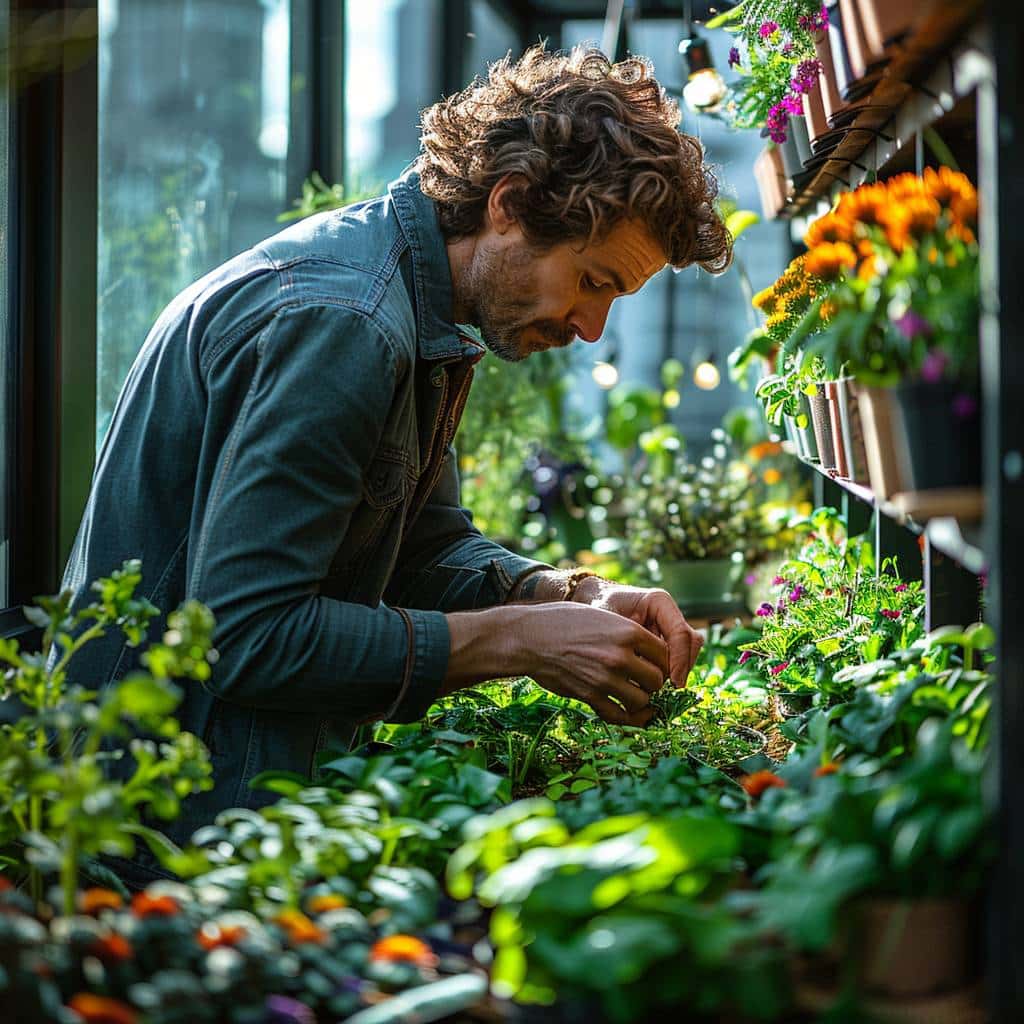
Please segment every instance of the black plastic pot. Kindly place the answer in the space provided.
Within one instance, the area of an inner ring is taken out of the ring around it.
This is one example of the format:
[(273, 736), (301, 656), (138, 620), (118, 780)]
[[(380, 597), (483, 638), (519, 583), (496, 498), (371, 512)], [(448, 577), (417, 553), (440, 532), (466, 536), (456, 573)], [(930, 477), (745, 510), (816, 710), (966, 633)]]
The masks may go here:
[(980, 403), (976, 392), (944, 380), (936, 383), (917, 381), (902, 384), (894, 390), (902, 416), (912, 468), (912, 485), (915, 490), (979, 486), (981, 482), (981, 426)]

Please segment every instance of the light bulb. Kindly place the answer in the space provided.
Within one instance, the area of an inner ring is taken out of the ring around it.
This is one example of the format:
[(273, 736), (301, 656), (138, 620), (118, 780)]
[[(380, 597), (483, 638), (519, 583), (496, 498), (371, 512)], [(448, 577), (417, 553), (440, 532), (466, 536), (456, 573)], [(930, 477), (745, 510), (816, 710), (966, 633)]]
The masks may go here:
[(712, 67), (707, 67), (692, 73), (683, 89), (683, 97), (688, 107), (695, 113), (713, 113), (719, 110), (728, 90), (725, 82), (717, 70)]
[(597, 361), (592, 370), (592, 377), (599, 387), (606, 390), (613, 388), (617, 383), (619, 379), (619, 373), (615, 366), (607, 362)]
[(694, 371), (694, 382), (697, 387), (703, 390), (713, 390), (720, 384), (720, 373), (717, 367), (711, 361), (704, 361), (697, 366)]

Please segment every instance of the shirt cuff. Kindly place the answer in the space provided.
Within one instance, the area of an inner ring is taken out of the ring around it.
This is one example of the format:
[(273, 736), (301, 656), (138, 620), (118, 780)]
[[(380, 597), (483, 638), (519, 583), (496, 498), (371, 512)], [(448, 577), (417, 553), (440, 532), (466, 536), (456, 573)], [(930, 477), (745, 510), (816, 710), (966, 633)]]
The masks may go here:
[(404, 676), (398, 698), (382, 717), (385, 722), (411, 722), (421, 719), (437, 698), (446, 673), (450, 651), (450, 638), (447, 620), (443, 612), (395, 608), (406, 624), (407, 644)]
[(490, 565), (493, 584), (498, 596), (498, 603), (505, 604), (508, 600), (510, 595), (523, 579), (535, 572), (555, 569), (551, 565), (517, 555), (509, 554), (500, 558), (493, 559)]

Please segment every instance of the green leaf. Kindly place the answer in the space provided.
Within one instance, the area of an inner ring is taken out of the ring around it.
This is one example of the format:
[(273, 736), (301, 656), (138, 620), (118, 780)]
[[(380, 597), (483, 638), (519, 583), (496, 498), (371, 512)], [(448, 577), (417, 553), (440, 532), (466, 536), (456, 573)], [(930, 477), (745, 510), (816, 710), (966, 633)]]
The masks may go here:
[(760, 222), (760, 216), (752, 210), (740, 209), (729, 214), (725, 221), (725, 227), (734, 240), (739, 238), (746, 230)]
[(280, 794), (293, 799), (301, 791), (309, 786), (309, 780), (298, 773), (280, 770), (269, 770), (260, 773), (249, 782), (249, 787), (253, 789), (261, 789)]

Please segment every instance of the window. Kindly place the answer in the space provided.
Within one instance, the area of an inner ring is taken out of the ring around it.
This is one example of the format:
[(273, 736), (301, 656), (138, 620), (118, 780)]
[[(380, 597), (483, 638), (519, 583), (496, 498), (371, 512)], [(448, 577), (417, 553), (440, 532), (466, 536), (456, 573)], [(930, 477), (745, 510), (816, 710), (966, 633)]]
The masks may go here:
[(345, 181), (350, 192), (381, 191), (417, 156), (419, 115), (422, 108), (438, 100), (441, 91), (439, 73), (441, 6), (439, 0), (376, 0), (372, 3), (347, 3), (345, 9)]
[(487, 64), (503, 58), (511, 49), (513, 58), (519, 57), (522, 48), (516, 28), (486, 0), (472, 0), (470, 10), (471, 31), (467, 43), (466, 78), (467, 82), (477, 75), (485, 75)]
[(99, 54), (99, 207), (97, 345), (97, 440), (102, 441), (121, 385), (154, 320), (172, 297), (210, 269), (280, 229), (276, 216), (288, 208), (310, 170), (308, 98), (309, 64), (307, 25), (310, 0), (194, 0), (186, 4), (149, 0), (101, 0)]

